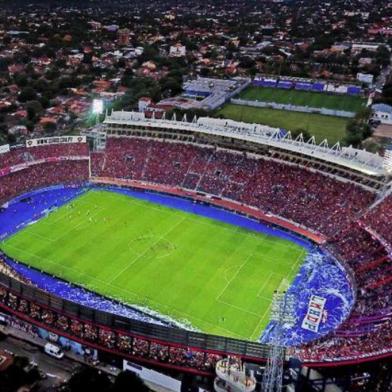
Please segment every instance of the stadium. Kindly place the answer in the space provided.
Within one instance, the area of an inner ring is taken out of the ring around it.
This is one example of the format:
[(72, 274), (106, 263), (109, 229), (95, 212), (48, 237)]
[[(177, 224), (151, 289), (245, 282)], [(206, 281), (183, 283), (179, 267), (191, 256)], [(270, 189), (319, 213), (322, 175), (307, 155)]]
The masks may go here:
[(265, 362), (276, 326), (271, 309), (274, 293), (281, 290), (292, 299), (292, 323), (283, 325), (283, 343), (288, 354), (313, 367), (354, 364), (390, 356), (392, 352), (390, 316), (392, 235), (390, 229), (392, 195), (388, 186), (392, 168), (390, 158), (338, 145), (318, 144), (271, 127), (212, 118), (196, 118), (192, 121), (146, 118), (143, 113), (113, 112), (105, 118), (101, 137), (89, 145), (84, 135), (26, 140), (26, 145), (2, 146), (0, 150), (0, 246), (1, 250), (0, 309), (10, 319), (18, 319), (82, 345), (146, 363), (208, 375), (213, 371), (217, 361), (229, 355), (257, 362)]

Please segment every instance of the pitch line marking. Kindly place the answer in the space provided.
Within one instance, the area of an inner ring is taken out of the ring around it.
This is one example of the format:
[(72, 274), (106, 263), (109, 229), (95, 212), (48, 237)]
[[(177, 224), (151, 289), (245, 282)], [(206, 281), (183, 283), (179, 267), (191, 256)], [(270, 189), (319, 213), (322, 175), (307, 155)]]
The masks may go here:
[[(50, 240), (54, 242), (59, 240), (69, 233), (86, 223), (88, 222), (84, 219), (86, 214), (82, 214), (78, 217), (82, 219), (83, 220), (68, 230), (60, 236)], [(92, 205), (88, 203), (84, 203), (94, 211), (93, 215), (89, 216), (89, 218), (94, 218), (102, 212), (105, 211), (105, 208), (101, 207), (92, 206)], [(56, 219), (51, 223), (50, 224), (46, 223), (47, 226), (54, 226), (59, 222), (65, 220), (66, 220), (73, 215), (75, 215), (70, 212), (68, 214), (62, 215)], [(46, 216), (48, 217), (51, 213)], [(57, 211), (53, 211), (54, 213)]]
[(228, 271), (229, 271), (235, 268), (238, 269), (236, 268), (241, 268), (241, 265), (237, 264), (226, 268), (223, 273), (224, 275), (224, 280), (228, 283), (230, 283), (230, 279), (227, 278), (227, 275)]
[[(53, 213), (59, 212), (59, 216), (58, 218), (53, 220), (53, 222), (49, 225), (54, 225), (61, 221), (66, 219), (70, 216), (71, 216), (74, 211), (73, 206), (71, 211), (70, 206), (73, 200), (72, 200), (65, 204), (57, 208), (45, 215), (45, 219), (46, 218)], [(88, 207), (86, 208), (91, 207), (91, 203), (83, 202), (79, 200), (78, 202), (82, 205), (86, 205)], [(67, 210), (61, 211), (59, 210), (63, 207), (67, 208)]]
[(218, 299), (217, 302), (220, 303), (224, 304), (224, 305), (232, 307), (242, 312), (244, 312), (252, 315), (257, 317), (257, 319), (261, 315), (256, 313), (245, 309), (229, 303)]
[[(118, 286), (114, 284), (107, 283), (107, 282), (74, 268), (59, 264), (59, 263), (46, 259), (50, 262), (55, 265), (61, 265), (61, 267), (71, 270), (77, 271), (78, 275), (82, 275), (87, 276), (93, 280), (102, 283), (108, 287), (113, 287), (130, 294), (138, 299), (139, 295), (131, 291)], [(218, 325), (209, 322), (205, 320), (196, 318), (203, 323), (213, 326), (226, 331), (233, 335), (241, 336)], [(259, 315), (250, 311), (241, 308), (231, 304), (225, 302), (221, 300), (217, 300), (220, 302), (244, 312), (257, 316)], [(241, 265), (233, 277), (228, 282), (226, 289), (219, 295), (222, 295), (229, 285), (236, 277), (245, 264), (249, 261), (250, 255), (247, 260)], [(252, 336), (254, 335), (259, 326), (265, 318), (271, 306), (270, 304), (269, 306), (256, 326), (255, 330)], [(290, 269), (293, 270), (297, 266), (302, 256), (305, 252), (303, 249), (301, 253), (297, 258), (297, 259)], [(189, 316), (195, 319), (195, 317), (180, 311), (172, 309), (178, 314)], [(101, 211), (105, 211), (103, 207), (95, 209), (99, 210), (94, 216), (98, 215)], [(263, 297), (259, 295), (261, 288), (258, 294), (259, 297), (265, 300), (271, 302), (270, 298)], [(269, 242), (272, 241), (268, 238), (261, 238), (262, 242)], [(225, 279), (227, 282), (227, 273), (230, 268), (234, 268), (235, 266), (226, 269), (225, 274)], [(249, 235), (257, 237), (258, 233), (246, 233)], [(60, 217), (59, 221), (64, 219), (68, 217), (68, 215)], [(41, 236), (44, 240), (55, 241), (45, 237)], [(35, 257), (42, 260), (46, 260), (43, 258), (39, 258), (39, 256), (32, 254)], [(211, 226), (214, 224), (207, 222), (202, 222)], [(160, 303), (153, 300), (148, 301), (158, 304)], [(151, 208), (163, 212), (163, 211), (157, 208)], [(267, 258), (267, 262), (272, 261)], [(141, 202), (134, 204), (142, 204)], [(271, 277), (273, 273), (271, 273), (269, 278)], [(266, 281), (263, 286), (265, 288)], [(167, 306), (162, 304), (161, 304), (161, 306)], [(86, 205), (90, 206), (87, 202)], [(125, 303), (127, 302), (125, 299)], [(80, 224), (76, 225), (79, 226)]]
[(256, 326), (251, 336), (251, 339), (254, 338), (255, 334), (257, 334), (257, 340), (260, 336), (259, 335), (261, 331), (260, 332), (261, 325), (265, 318), (268, 312), (268, 314), (269, 314), (271, 306), (272, 306), (272, 303), (271, 300), (269, 305), (263, 314)]
[[(63, 235), (57, 236), (59, 237), (53, 239), (54, 242), (56, 242), (60, 240), (73, 231), (74, 231), (80, 227), (81, 227), (87, 223), (86, 220), (83, 219), (81, 222), (72, 227), (66, 231), (61, 234)], [(100, 209), (96, 209), (96, 212), (90, 216), (88, 217), (91, 218), (91, 219), (97, 217), (104, 209), (102, 208)]]
[[(47, 258), (41, 258), (33, 253), (19, 247), (11, 246), (14, 249), (27, 253), (41, 261), (46, 261), (56, 266), (61, 267), (85, 276), (107, 287), (116, 289), (124, 292), (131, 295), (137, 299), (142, 297), (134, 292), (112, 283), (102, 280), (76, 268), (67, 266)], [(181, 311), (171, 308), (171, 312), (197, 320), (214, 328), (217, 328), (226, 332), (232, 335), (242, 339), (248, 339), (248, 337), (236, 333), (223, 327), (205, 320), (199, 318)], [(112, 298), (106, 294), (100, 294), (94, 287), (78, 283), (74, 283), (74, 285), (87, 289), (94, 292), (98, 295), (102, 295), (112, 300), (119, 300), (124, 302), (124, 303), (132, 306), (131, 299), (127, 300), (119, 298)], [(170, 305), (165, 305), (161, 303), (151, 299), (149, 299), (149, 302), (154, 303), (158, 305), (163, 309), (168, 307)], [(163, 316), (165, 315), (164, 311), (157, 311)], [(47, 274), (52, 275), (48, 271)], [(170, 311), (166, 315), (170, 315)], [(62, 276), (56, 275), (60, 278)], [(34, 267), (38, 269), (40, 267)], [(134, 305), (138, 305), (136, 302)], [(73, 283), (70, 281), (71, 285)]]
[(267, 278), (267, 279), (264, 280), (263, 284), (259, 290), (256, 295), (257, 298), (261, 298), (264, 297), (259, 294), (265, 289), (265, 288), (267, 284), (270, 281), (271, 277), (275, 274), (272, 272), (270, 272)]
[[(45, 218), (49, 217), (52, 213), (54, 213), (58, 212), (60, 216), (56, 219), (52, 220), (54, 221), (50, 223), (44, 222), (48, 226), (56, 226), (57, 223), (61, 221), (67, 220), (71, 217), (75, 215), (75, 211), (67, 211), (61, 214), (59, 210), (55, 210), (46, 215)], [(95, 204), (95, 206), (90, 203), (83, 202), (86, 206), (86, 208), (90, 209), (96, 213), (93, 217), (99, 214), (100, 212), (105, 211), (105, 207), (96, 206)], [(82, 214), (78, 215), (79, 218), (83, 218), (87, 215), (85, 212)], [(70, 205), (71, 204), (66, 204), (62, 207), (66, 207)]]
[(28, 233), (29, 236), (32, 236), (38, 238), (39, 240), (43, 240), (48, 241), (53, 243), (54, 242), (56, 241), (48, 237), (45, 237), (37, 233), (31, 232), (33, 233)]
[(245, 262), (241, 264), (237, 271), (232, 277), (230, 280), (229, 279), (221, 292), (215, 299), (217, 301), (219, 301), (221, 296), (222, 296), (228, 287), (233, 281), (236, 278), (240, 271), (248, 261), (251, 256), (250, 254), (246, 260)]
[(110, 279), (108, 283), (110, 284), (113, 282), (128, 269), (142, 257), (163, 239), (171, 232), (177, 227), (184, 222), (187, 218), (185, 216), (184, 218), (180, 220), (175, 224), (165, 233), (158, 237), (158, 239), (135, 258), (125, 267), (116, 274), (114, 276), (112, 279)]

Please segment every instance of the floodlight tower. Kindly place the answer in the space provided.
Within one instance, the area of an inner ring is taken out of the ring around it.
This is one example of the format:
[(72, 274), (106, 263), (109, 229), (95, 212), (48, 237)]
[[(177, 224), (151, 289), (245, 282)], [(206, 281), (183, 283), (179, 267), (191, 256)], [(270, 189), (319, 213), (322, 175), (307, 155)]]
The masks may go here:
[(94, 99), (92, 103), (92, 112), (96, 117), (96, 125), (98, 122), (99, 116), (103, 113), (104, 109), (104, 103), (102, 99)]
[(282, 292), (275, 291), (272, 303), (271, 316), (271, 320), (276, 322), (271, 336), (271, 347), (269, 353), (269, 355), (263, 377), (263, 392), (280, 392), (282, 389), (283, 371), (285, 358), (285, 347), (283, 343), (283, 325), (292, 325), (296, 322), (295, 313), (295, 298), (284, 291)]

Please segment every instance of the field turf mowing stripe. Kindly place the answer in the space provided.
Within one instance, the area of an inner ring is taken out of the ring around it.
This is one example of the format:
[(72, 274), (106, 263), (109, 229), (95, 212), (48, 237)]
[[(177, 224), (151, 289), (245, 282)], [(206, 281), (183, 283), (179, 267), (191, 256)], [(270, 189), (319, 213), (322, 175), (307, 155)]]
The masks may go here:
[(291, 89), (288, 90), (282, 89), (263, 87), (256, 87), (252, 86), (240, 93), (240, 98), (250, 100), (256, 100), (266, 102), (273, 102), (283, 104), (291, 104), (301, 106), (305, 106), (317, 108), (325, 108), (335, 110), (342, 110), (352, 112), (356, 112), (365, 106), (366, 101), (361, 97), (357, 96), (341, 95), (306, 91), (302, 91)]
[(202, 331), (227, 336), (253, 340), (257, 340), (268, 321), (270, 303), (273, 292), (284, 279), (292, 280), (305, 256), (304, 248), (286, 240), (250, 231), (200, 216), (112, 192), (94, 190), (86, 193), (1, 243), (1, 248), (12, 257), (32, 266), (105, 295), (128, 303), (146, 307), (180, 321), (185, 322)]
[(226, 104), (223, 108), (216, 112), (216, 114), (229, 119), (251, 123), (258, 123), (274, 127), (283, 128), (287, 130), (295, 130), (299, 129), (308, 131), (311, 135), (315, 136), (316, 141), (320, 143), (323, 139), (327, 138), (330, 146), (337, 142), (343, 140), (348, 119), (338, 117), (315, 114), (295, 112), (265, 108), (260, 108), (231, 104)]

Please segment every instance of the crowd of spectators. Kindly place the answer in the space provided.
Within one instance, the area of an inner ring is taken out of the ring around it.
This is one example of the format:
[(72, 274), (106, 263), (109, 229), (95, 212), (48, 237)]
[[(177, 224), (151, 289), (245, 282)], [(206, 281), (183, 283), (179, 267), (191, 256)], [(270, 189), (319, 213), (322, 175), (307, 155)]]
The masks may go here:
[(81, 157), (89, 157), (88, 143), (70, 143), (68, 144), (58, 144), (44, 145), (33, 147), (19, 147), (13, 148), (8, 152), (0, 154), (0, 169), (3, 169), (22, 164), (48, 158), (76, 156)]
[[(302, 355), (311, 358), (323, 358), (325, 346), (335, 356), (341, 358), (353, 353), (353, 348), (363, 355), (382, 350), (388, 336), (384, 333), (390, 322), (387, 316), (392, 312), (392, 258), (386, 244), (392, 243), (392, 232), (389, 227), (392, 216), (392, 196), (388, 196), (372, 209), (368, 207), (376, 200), (373, 193), (349, 182), (343, 182), (316, 171), (274, 160), (268, 160), (248, 153), (231, 151), (208, 146), (143, 138), (107, 138), (106, 150), (91, 154), (91, 172), (94, 177), (105, 177), (136, 180), (172, 186), (206, 193), (256, 207), (266, 213), (271, 213), (305, 226), (328, 237), (326, 247), (352, 271), (357, 286), (356, 303), (348, 319), (332, 335), (304, 348)], [(0, 156), (0, 168), (47, 158), (45, 163), (38, 163), (0, 177), (0, 204), (31, 189), (57, 184), (81, 183), (89, 179), (88, 153), (88, 145), (83, 143), (14, 149)], [(19, 301), (10, 294), (7, 299), (10, 306), (16, 306), (23, 314), (28, 310), (33, 318), (39, 317), (42, 322), (84, 339), (97, 342), (108, 348), (167, 363), (206, 363), (205, 353), (191, 353), (145, 340), (122, 335), (37, 308), (34, 304), (27, 306), (26, 301)], [(71, 157), (79, 159), (61, 159)]]
[[(127, 334), (121, 331), (113, 330), (103, 326), (94, 325), (86, 321), (79, 320), (59, 313), (55, 310), (46, 308), (12, 293), (0, 286), (0, 303), (13, 310), (21, 313), (27, 317), (40, 323), (45, 327), (56, 332), (63, 333), (82, 341), (86, 344), (97, 344), (119, 354), (125, 354), (137, 359), (137, 358), (175, 366), (197, 369), (201, 371), (214, 371), (216, 362), (224, 357), (221, 355), (213, 354), (184, 347), (172, 346), (168, 344), (156, 342)], [(25, 325), (21, 321), (20, 325)], [(18, 324), (14, 327), (19, 328)]]
[(186, 188), (230, 199), (256, 207), (267, 213), (272, 213), (306, 226), (322, 234), (331, 235), (343, 227), (358, 214), (365, 210), (374, 199), (374, 195), (360, 187), (348, 182), (343, 182), (317, 172), (280, 162), (253, 157), (249, 154), (196, 145), (139, 138), (108, 138), (105, 153), (92, 155), (92, 174), (97, 176), (138, 180)]
[(70, 143), (66, 144), (55, 144), (32, 147), (17, 147), (13, 148), (8, 152), (0, 154), (0, 205), (16, 196), (37, 188), (58, 184), (77, 184), (88, 180), (89, 174), (89, 149), (87, 143)]
[(30, 166), (22, 170), (14, 172), (4, 176), (0, 177), (0, 205), (13, 198), (28, 191), (43, 187), (59, 184), (77, 184), (87, 181), (89, 177), (88, 160), (63, 160), (63, 161), (43, 163)]
[(358, 222), (353, 222), (343, 231), (331, 237), (326, 245), (330, 252), (336, 255), (354, 274), (357, 287), (355, 304), (347, 320), (328, 336), (322, 338), (318, 341), (310, 343), (297, 352), (301, 359), (308, 361), (340, 360), (364, 358), (378, 355), (382, 355), (391, 350), (392, 339), (390, 315), (392, 311), (392, 281), (386, 278), (390, 277), (392, 262), (391, 258), (384, 246), (376, 237)]
[[(388, 221), (392, 216), (388, 208), (392, 198), (388, 198), (372, 213), (365, 213), (375, 198), (374, 194), (356, 185), (296, 166), (254, 157), (249, 154), (190, 144), (138, 138), (108, 138), (105, 152), (92, 157), (92, 174), (96, 176), (129, 179), (181, 187), (230, 199), (259, 208), (267, 213), (272, 213), (291, 220), (326, 235), (329, 239), (326, 246), (353, 271), (358, 290), (356, 304), (348, 320), (331, 336), (304, 349), (303, 354), (312, 352), (312, 357), (322, 358), (324, 345), (337, 357), (369, 353), (385, 348), (381, 326), (385, 326), (385, 315), (390, 311), (392, 280), (389, 276), (392, 271), (391, 259), (385, 246), (364, 227), (358, 223), (358, 217), (365, 216), (381, 235), (392, 242), (392, 235), (388, 229)], [(355, 341), (356, 351), (349, 351)]]
[(391, 352), (392, 334), (392, 323), (389, 318), (383, 322), (378, 324), (375, 328), (367, 332), (362, 333), (355, 336), (350, 336), (335, 334), (331, 337), (325, 338), (319, 341), (311, 343), (299, 349), (295, 350), (298, 357), (306, 362), (316, 362), (329, 361), (333, 362), (337, 360), (349, 360), (353, 361), (360, 359), (381, 356)]
[(392, 293), (392, 282), (385, 280), (390, 276), (392, 261), (390, 256), (382, 243), (362, 226), (355, 222), (342, 232), (330, 238), (327, 245), (332, 253), (336, 255), (350, 267), (354, 274), (356, 283), (358, 288), (357, 293), (357, 300), (351, 316), (356, 317), (362, 316), (373, 317), (385, 314), (385, 309), (389, 309), (391, 305)]
[(377, 205), (372, 210), (367, 213), (363, 219), (364, 223), (373, 229), (390, 244), (392, 244), (392, 232), (391, 228), (392, 216), (392, 195), (389, 195)]

